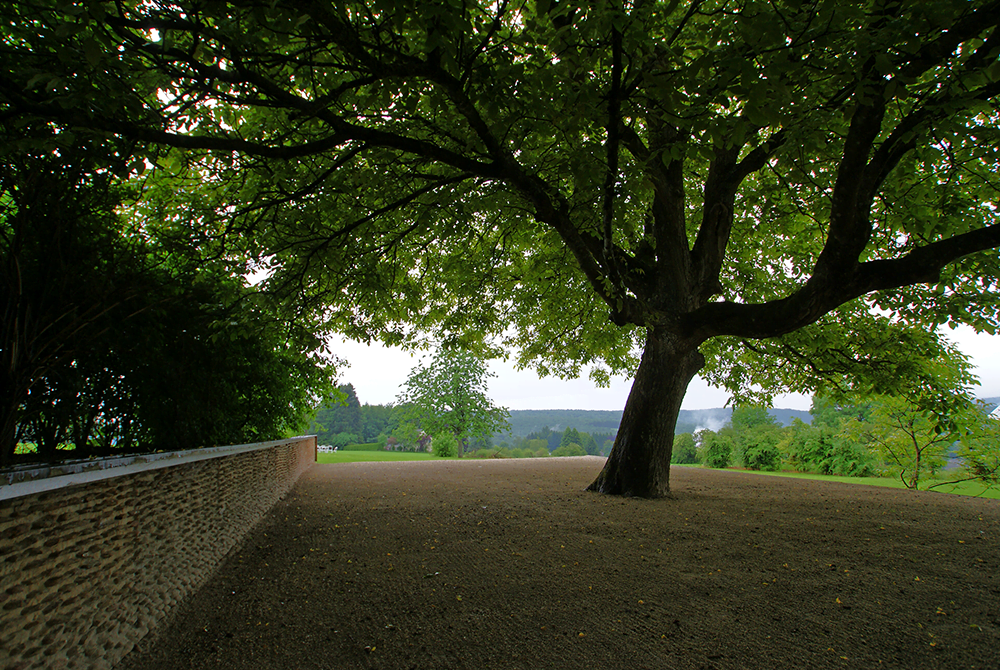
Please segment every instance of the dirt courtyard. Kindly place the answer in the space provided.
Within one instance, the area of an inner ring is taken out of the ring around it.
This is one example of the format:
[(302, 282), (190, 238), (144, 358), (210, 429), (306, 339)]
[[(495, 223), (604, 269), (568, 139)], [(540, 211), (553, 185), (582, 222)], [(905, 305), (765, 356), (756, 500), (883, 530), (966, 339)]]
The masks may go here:
[(602, 458), (571, 458), (314, 465), (160, 634), (134, 651), (117, 667), (129, 670), (208, 668), (268, 670), (366, 668), (402, 669), (809, 668), (1000, 669), (1000, 501), (692, 468), (672, 469), (673, 499), (653, 501), (607, 497), (583, 491), (601, 469)]

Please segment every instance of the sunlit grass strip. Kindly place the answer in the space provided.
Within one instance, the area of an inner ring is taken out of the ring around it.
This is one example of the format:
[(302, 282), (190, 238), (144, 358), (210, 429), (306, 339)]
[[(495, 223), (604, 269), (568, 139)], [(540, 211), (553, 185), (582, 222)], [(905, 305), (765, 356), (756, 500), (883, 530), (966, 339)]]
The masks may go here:
[[(804, 479), (808, 479), (878, 486), (893, 488), (905, 488), (902, 482), (898, 479), (879, 477), (859, 477), (839, 476), (792, 472), (774, 472), (739, 470), (751, 474)], [(1000, 489), (988, 488), (983, 484), (975, 482), (960, 482), (962, 483), (941, 485), (931, 490), (937, 492), (995, 499), (1000, 499)], [(932, 480), (921, 484), (922, 490), (928, 485), (947, 480)]]
[(317, 463), (337, 463), (383, 461), (412, 461), (443, 460), (431, 454), (427, 453), (380, 451), (337, 451), (317, 454)]

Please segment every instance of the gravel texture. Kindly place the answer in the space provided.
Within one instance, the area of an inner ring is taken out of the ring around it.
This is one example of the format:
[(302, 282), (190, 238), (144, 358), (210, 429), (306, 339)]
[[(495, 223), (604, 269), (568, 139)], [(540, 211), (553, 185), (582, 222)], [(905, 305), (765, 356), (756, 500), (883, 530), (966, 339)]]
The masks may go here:
[(315, 465), (228, 557), (212, 580), (181, 607), (170, 623), (117, 666), (123, 670), (180, 669), (383, 669), (714, 668), (722, 669), (789, 668), (1000, 668), (1000, 506), (999, 501), (692, 468), (673, 468), (674, 498), (654, 501), (603, 496), (583, 491), (604, 463), (595, 457)]

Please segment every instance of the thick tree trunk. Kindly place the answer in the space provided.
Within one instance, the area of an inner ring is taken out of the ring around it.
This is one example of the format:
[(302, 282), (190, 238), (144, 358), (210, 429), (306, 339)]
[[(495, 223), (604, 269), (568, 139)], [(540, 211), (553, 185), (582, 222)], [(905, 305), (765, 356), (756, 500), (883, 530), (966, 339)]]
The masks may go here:
[(649, 329), (641, 361), (626, 405), (612, 451), (603, 470), (587, 490), (608, 494), (652, 498), (669, 497), (669, 478), (674, 432), (681, 405), (689, 383), (704, 364), (704, 358), (699, 352), (696, 344), (678, 341), (674, 336)]

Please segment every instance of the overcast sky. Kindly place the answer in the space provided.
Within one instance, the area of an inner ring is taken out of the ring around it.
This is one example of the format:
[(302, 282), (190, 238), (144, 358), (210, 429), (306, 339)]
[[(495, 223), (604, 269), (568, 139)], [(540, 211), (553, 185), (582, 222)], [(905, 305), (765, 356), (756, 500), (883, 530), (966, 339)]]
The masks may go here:
[[(589, 409), (622, 410), (632, 383), (632, 378), (614, 378), (610, 389), (597, 388), (588, 378), (566, 381), (553, 378), (539, 379), (534, 371), (516, 371), (510, 363), (492, 361), (491, 368), (498, 376), (490, 380), (490, 395), (494, 402), (509, 409)], [(374, 345), (369, 346), (352, 342), (335, 345), (335, 353), (352, 364), (340, 372), (340, 383), (352, 383), (361, 403), (382, 404), (393, 403), (409, 372), (419, 361), (420, 355)], [(945, 332), (970, 357), (976, 366), (981, 385), (976, 391), (978, 397), (1000, 396), (1000, 336), (976, 335), (968, 327)], [(725, 406), (728, 395), (696, 378), (689, 388), (683, 404), (683, 409), (701, 409)], [(810, 398), (800, 394), (776, 397), (774, 407), (809, 410)]]

